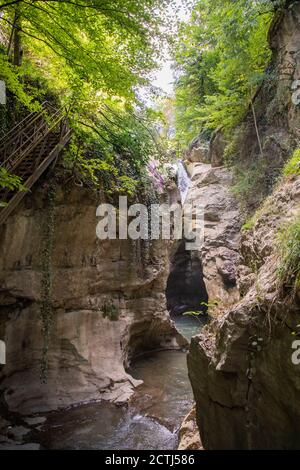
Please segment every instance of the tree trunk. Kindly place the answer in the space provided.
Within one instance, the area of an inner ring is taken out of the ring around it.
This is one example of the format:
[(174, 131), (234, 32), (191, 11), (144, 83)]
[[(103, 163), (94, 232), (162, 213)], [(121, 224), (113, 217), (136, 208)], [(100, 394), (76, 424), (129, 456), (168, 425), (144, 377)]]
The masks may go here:
[(253, 115), (255, 128), (258, 142), (259, 146), (260, 152), (261, 157), (264, 158), (262, 145), (259, 132), (256, 116), (255, 110), (252, 98), (251, 99), (251, 107)]
[(22, 60), (22, 53), (21, 32), (21, 18), (19, 5), (18, 4), (15, 11), (14, 32), (14, 45), (13, 60), (13, 64), (17, 66), (21, 66)]

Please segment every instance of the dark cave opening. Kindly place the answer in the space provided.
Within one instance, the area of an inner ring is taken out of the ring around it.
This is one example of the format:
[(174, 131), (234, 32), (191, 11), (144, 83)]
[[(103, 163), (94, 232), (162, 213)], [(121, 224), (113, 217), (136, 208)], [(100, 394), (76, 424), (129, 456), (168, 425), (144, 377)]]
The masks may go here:
[(171, 316), (177, 316), (189, 311), (201, 311), (207, 314), (207, 306), (202, 304), (208, 304), (208, 296), (203, 276), (203, 271), (202, 264), (197, 251), (190, 251), (186, 250), (185, 241), (184, 239), (171, 259), (170, 268), (170, 272), (167, 284), (166, 292), (167, 308)]

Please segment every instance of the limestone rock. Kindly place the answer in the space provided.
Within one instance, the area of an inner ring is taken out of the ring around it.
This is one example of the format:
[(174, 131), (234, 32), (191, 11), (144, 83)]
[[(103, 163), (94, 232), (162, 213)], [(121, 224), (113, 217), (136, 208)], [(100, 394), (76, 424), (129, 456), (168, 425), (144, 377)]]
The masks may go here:
[[(208, 450), (225, 449), (300, 449), (300, 367), (292, 360), (294, 341), (298, 341), (300, 318), (300, 304), (299, 287), (294, 296), (287, 298), (278, 286), (278, 272), (279, 262), (276, 243), (278, 232), (300, 213), (300, 176), (280, 179), (272, 194), (258, 213), (253, 227), (243, 233), (240, 241), (239, 258), (236, 268), (237, 285), (242, 297), (235, 305), (231, 305), (200, 335), (193, 338), (188, 356), (188, 367), (196, 404), (197, 422), (204, 448)], [(300, 115), (299, 107), (293, 100), (293, 92), (299, 93), (300, 65), (299, 32), (300, 12), (300, 2), (287, 2), (291, 5), (276, 15), (270, 33), (270, 42), (273, 52), (272, 68), (279, 77), (270, 95), (268, 79), (255, 96), (255, 107), (260, 136), (263, 146), (264, 162), (268, 170), (267, 175), (272, 176), (272, 170), (281, 169), (286, 159), (299, 144)], [(242, 162), (254, 162), (259, 152), (257, 138), (250, 111), (239, 132), (238, 152)], [(220, 215), (215, 207), (226, 209), (222, 198), (214, 207), (208, 222), (215, 224)], [(210, 271), (217, 265), (214, 251), (207, 254), (203, 264), (204, 272), (209, 264), (208, 256), (212, 256)], [(266, 194), (263, 184), (250, 202), (257, 204)], [(213, 165), (222, 163), (220, 151), (213, 159)], [(221, 246), (226, 238), (221, 235), (218, 240)], [(203, 182), (203, 175), (197, 179)], [(217, 193), (212, 196), (216, 202)], [(228, 222), (231, 215), (228, 210)], [(200, 194), (200, 201), (205, 196)], [(207, 280), (208, 291), (210, 286)]]
[(128, 240), (98, 240), (96, 236), (96, 209), (101, 201), (94, 198), (88, 190), (77, 188), (68, 193), (60, 188), (56, 197), (54, 240), (52, 259), (52, 286), (51, 301), (53, 308), (53, 315), (48, 358), (48, 375), (46, 384), (41, 382), (40, 375), (43, 341), (40, 308), (43, 280), (42, 262), (45, 245), (43, 226), (46, 222), (45, 191), (38, 187), (23, 203), (0, 230), (0, 292), (5, 295), (5, 301), (0, 310), (0, 316), (3, 320), (2, 332), (7, 346), (7, 363), (1, 371), (1, 386), (6, 402), (11, 410), (27, 415), (103, 399), (124, 402), (132, 393), (137, 384), (125, 370), (132, 358), (143, 352), (157, 348), (178, 349), (185, 345), (185, 340), (177, 332), (166, 311), (165, 290), (168, 273), (169, 248), (168, 242), (157, 241), (150, 244)]
[(196, 401), (198, 426), (205, 449), (298, 449), (300, 444), (300, 404), (299, 400), (300, 384), (300, 368), (292, 363), (293, 342), (296, 338), (292, 334), (300, 323), (300, 310), (297, 298), (285, 305), (277, 284), (278, 259), (276, 252), (276, 234), (283, 225), (293, 219), (300, 209), (300, 177), (284, 181), (276, 190), (270, 201), (271, 211), (267, 211), (259, 217), (253, 229), (244, 234), (242, 241), (242, 252), (246, 261), (257, 260), (257, 272), (251, 272), (251, 265), (240, 267), (244, 298), (215, 321), (210, 333), (206, 333), (192, 339), (188, 362), (189, 373)]
[(196, 419), (196, 411), (194, 407), (184, 420), (181, 426), (179, 433), (179, 439), (178, 450), (182, 451), (191, 450), (204, 450), (200, 439), (199, 430), (197, 426)]
[(192, 182), (187, 201), (188, 204), (197, 204), (197, 206), (203, 208), (204, 216), (204, 243), (200, 251), (194, 254), (200, 260), (203, 271), (203, 278), (206, 288), (209, 301), (214, 300), (220, 302), (224, 305), (229, 305), (235, 303), (239, 298), (239, 294), (236, 283), (236, 273), (237, 267), (240, 261), (238, 252), (240, 236), (240, 213), (238, 205), (236, 201), (230, 192), (230, 186), (232, 181), (232, 177), (229, 171), (225, 168), (214, 168), (209, 164), (195, 164), (194, 171), (192, 177)]
[(188, 157), (188, 160), (193, 163), (200, 162), (206, 162), (208, 158), (208, 147), (205, 145), (203, 144), (198, 147), (194, 147)]
[(209, 159), (212, 166), (213, 167), (219, 167), (223, 165), (224, 163), (224, 153), (227, 143), (224, 137), (222, 130), (217, 130), (213, 135), (211, 139), (209, 153)]
[(209, 154), (209, 145), (199, 136), (192, 141), (186, 153), (186, 160), (192, 163), (196, 163), (199, 162), (206, 163), (208, 162)]
[(243, 265), (239, 265), (237, 269), (237, 285), (241, 296), (244, 296), (249, 290), (254, 283), (256, 279), (256, 274), (247, 266)]

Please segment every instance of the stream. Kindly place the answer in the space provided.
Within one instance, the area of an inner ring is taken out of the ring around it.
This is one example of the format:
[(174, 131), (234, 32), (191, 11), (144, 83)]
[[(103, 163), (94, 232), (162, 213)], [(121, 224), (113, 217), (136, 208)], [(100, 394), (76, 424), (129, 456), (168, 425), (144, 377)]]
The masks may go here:
[[(143, 380), (144, 384), (137, 388), (133, 399), (128, 407), (118, 407), (112, 404), (103, 402), (98, 404), (87, 405), (60, 412), (49, 414), (42, 436), (43, 445), (49, 449), (131, 450), (172, 450), (177, 448), (179, 427), (192, 406), (193, 399), (192, 392), (187, 372), (186, 353), (179, 351), (161, 351), (143, 357), (136, 361), (128, 371), (134, 378)], [(191, 317), (177, 317), (176, 322), (177, 329), (189, 340), (198, 332), (201, 326), (197, 320)]]

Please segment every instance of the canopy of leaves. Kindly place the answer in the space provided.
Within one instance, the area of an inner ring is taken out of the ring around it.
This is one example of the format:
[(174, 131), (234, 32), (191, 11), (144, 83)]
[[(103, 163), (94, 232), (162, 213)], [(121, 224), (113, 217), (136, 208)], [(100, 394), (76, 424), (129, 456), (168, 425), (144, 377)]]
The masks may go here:
[(149, 111), (145, 111), (137, 99), (137, 89), (147, 83), (149, 73), (155, 66), (161, 50), (161, 42), (166, 34), (164, 23), (167, 19), (163, 12), (174, 0), (0, 0), (0, 78), (5, 80), (8, 90), (17, 98), (18, 102), (31, 110), (37, 110), (40, 102), (50, 95), (55, 97), (56, 104), (66, 106), (77, 137), (73, 145), (74, 155), (80, 153), (86, 158), (89, 145), (102, 147), (96, 158), (111, 158), (114, 153), (121, 159), (127, 160), (130, 166), (134, 158), (134, 171), (144, 163), (151, 154), (156, 154), (158, 147), (154, 140)]
[(190, 20), (181, 26), (179, 37), (174, 47), (174, 53), (177, 75), (175, 107), (176, 113), (175, 123), (177, 141), (184, 146), (204, 129), (211, 131), (220, 127), (230, 129), (240, 122), (248, 108), (257, 87), (264, 77), (270, 58), (270, 53), (268, 41), (268, 33), (275, 9), (283, 2), (264, 0), (196, 0)]

